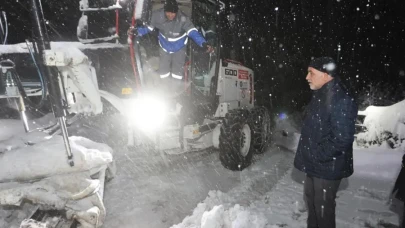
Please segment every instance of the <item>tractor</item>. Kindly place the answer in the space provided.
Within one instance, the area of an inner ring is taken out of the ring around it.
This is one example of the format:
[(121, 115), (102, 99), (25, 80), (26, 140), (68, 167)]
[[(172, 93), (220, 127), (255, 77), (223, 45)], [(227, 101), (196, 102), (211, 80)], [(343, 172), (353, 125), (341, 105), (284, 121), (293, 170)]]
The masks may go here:
[[(225, 5), (219, 1), (201, 0), (179, 1), (179, 9), (191, 18), (195, 26), (205, 37), (209, 44), (215, 47), (215, 53), (206, 53), (201, 51), (195, 43), (189, 41), (188, 48), (188, 59), (184, 67), (185, 71), (184, 88), (175, 99), (177, 103), (176, 109), (171, 111), (159, 106), (163, 106), (166, 102), (160, 98), (151, 98), (159, 86), (156, 82), (157, 74), (153, 74), (154, 70), (150, 70), (151, 64), (156, 56), (147, 52), (157, 53), (152, 50), (160, 47), (148, 37), (136, 38), (132, 44), (135, 50), (139, 50), (137, 65), (141, 82), (146, 89), (143, 95), (137, 98), (146, 100), (134, 106), (133, 116), (137, 129), (148, 136), (146, 141), (150, 140), (157, 150), (162, 151), (166, 154), (175, 154), (201, 150), (213, 147), (219, 149), (219, 158), (223, 166), (231, 170), (242, 170), (251, 164), (253, 154), (259, 154), (264, 152), (270, 140), (270, 116), (268, 110), (264, 107), (255, 107), (254, 90), (254, 72), (239, 62), (222, 58), (221, 25), (224, 19)], [(135, 17), (146, 25), (149, 20), (150, 12), (164, 7), (162, 2), (150, 0), (135, 5), (143, 10), (135, 10)]]

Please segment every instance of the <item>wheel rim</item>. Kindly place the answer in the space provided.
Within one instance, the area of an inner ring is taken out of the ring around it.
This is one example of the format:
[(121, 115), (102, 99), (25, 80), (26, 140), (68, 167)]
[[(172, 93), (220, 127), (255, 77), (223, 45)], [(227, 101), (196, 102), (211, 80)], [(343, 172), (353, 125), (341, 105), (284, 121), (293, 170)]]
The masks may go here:
[(248, 124), (245, 124), (242, 129), (241, 144), (241, 148), (240, 152), (243, 157), (246, 157), (248, 154), (250, 149), (251, 139), (251, 130)]

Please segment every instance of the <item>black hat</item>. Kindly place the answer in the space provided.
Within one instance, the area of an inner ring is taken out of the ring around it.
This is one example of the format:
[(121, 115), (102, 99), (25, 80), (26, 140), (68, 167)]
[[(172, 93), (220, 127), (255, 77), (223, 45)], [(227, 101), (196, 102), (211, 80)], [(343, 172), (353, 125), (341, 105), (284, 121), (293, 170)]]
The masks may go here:
[(333, 77), (335, 77), (337, 72), (337, 65), (335, 61), (330, 57), (321, 57), (313, 59), (308, 66), (311, 67), (315, 69), (328, 74)]
[(178, 11), (178, 5), (176, 1), (177, 0), (166, 0), (164, 6), (164, 11), (167, 12), (177, 13)]

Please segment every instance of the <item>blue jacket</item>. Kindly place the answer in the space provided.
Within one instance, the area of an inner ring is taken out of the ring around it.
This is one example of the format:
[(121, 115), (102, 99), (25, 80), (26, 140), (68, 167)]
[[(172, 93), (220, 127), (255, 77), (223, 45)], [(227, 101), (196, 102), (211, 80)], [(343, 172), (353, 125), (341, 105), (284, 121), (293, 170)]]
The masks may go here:
[(302, 129), (301, 136), (295, 157), (294, 166), (298, 169), (313, 177), (330, 180), (338, 180), (350, 176), (353, 172), (353, 145), (355, 130), (355, 123), (358, 110), (355, 102), (338, 78), (336, 78), (324, 85), (321, 89), (314, 91), (311, 101), (307, 108), (307, 112)]
[(190, 20), (183, 12), (179, 11), (174, 19), (175, 20), (170, 21), (166, 18), (164, 10), (160, 9), (152, 13), (151, 21), (149, 25), (145, 27), (138, 27), (138, 36), (142, 36), (156, 29), (160, 30), (159, 31), (159, 36), (158, 37), (161, 48), (165, 51), (169, 53), (173, 53), (178, 51), (186, 45), (188, 41), (188, 37), (192, 38), (195, 43), (201, 47), (203, 47), (203, 45), (206, 41), (203, 37), (194, 26)]

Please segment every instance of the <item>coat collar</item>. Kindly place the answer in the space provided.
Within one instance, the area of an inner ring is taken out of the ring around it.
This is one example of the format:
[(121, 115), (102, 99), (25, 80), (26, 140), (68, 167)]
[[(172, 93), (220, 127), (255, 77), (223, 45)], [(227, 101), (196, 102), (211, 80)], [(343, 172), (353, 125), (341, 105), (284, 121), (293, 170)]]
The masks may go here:
[(335, 78), (327, 83), (318, 90), (314, 91), (315, 96), (316, 95), (320, 95), (325, 94), (331, 91), (333, 87), (339, 83), (340, 79), (337, 77), (335, 77)]

